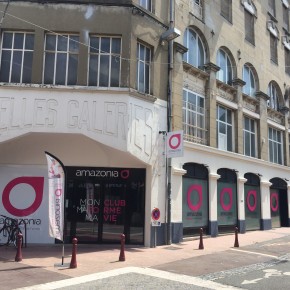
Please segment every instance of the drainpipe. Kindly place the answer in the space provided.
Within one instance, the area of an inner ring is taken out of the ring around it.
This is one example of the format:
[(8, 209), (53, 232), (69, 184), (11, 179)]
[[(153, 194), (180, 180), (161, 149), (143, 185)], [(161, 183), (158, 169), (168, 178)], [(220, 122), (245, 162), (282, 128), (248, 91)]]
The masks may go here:
[[(173, 40), (168, 41), (168, 64), (169, 62), (168, 69), (168, 86), (167, 107), (167, 132), (171, 132), (172, 130), (172, 83), (173, 61)], [(172, 242), (172, 238), (171, 215), (171, 182), (172, 164), (172, 160), (171, 158), (167, 158), (167, 212), (167, 240), (166, 242), (169, 246)], [(170, 0), (170, 28), (174, 28), (174, 0)]]

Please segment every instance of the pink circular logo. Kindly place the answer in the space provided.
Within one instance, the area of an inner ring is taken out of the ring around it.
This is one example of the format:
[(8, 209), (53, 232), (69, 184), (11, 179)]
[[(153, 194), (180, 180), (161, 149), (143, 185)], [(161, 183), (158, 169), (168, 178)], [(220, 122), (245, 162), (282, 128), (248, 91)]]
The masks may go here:
[[(247, 199), (247, 205), (248, 209), (252, 212), (255, 211), (257, 203), (257, 194), (255, 190), (250, 190), (249, 192), (248, 190)], [(253, 196), (254, 200), (254, 204), (252, 206), (250, 202), (250, 197)]]
[[(202, 205), (202, 186), (200, 185), (191, 185), (188, 190), (187, 193), (187, 203), (189, 207), (192, 211), (198, 211)], [(199, 198), (199, 202), (195, 205), (193, 205), (190, 198), (193, 191), (196, 191), (198, 194)]]
[(172, 135), (169, 139), (169, 145), (171, 149), (176, 149), (180, 146), (181, 142), (181, 134), (176, 134)]
[[(232, 188), (223, 188), (220, 195), (220, 203), (222, 207), (225, 211), (229, 211), (232, 207), (232, 203), (233, 197)], [(229, 195), (229, 199), (230, 199), (229, 203), (227, 206), (224, 202), (224, 195), (227, 193)]]
[[(27, 216), (33, 213), (38, 209), (41, 204), (43, 196), (44, 181), (44, 177), (19, 177), (10, 181), (3, 190), (2, 201), (4, 208), (11, 214), (18, 217), (22, 217)], [(27, 184), (31, 186), (34, 190), (35, 192), (35, 199), (32, 204), (28, 207), (24, 209), (20, 209), (13, 206), (10, 201), (10, 195), (11, 191), (15, 186), (21, 184)]]
[[(270, 200), (271, 206), (272, 211), (275, 212), (278, 210), (279, 203), (278, 202), (278, 193), (274, 192), (276, 193), (272, 193), (271, 196)], [(276, 200), (276, 205), (275, 203)]]
[(121, 178), (126, 179), (129, 177), (129, 171), (127, 168), (126, 170), (122, 170), (120, 173)]

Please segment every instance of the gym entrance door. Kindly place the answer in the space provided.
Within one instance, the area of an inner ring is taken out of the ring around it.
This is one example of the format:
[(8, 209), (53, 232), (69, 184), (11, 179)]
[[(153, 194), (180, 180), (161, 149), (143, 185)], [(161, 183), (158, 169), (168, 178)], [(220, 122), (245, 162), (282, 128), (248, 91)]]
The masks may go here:
[(65, 232), (66, 242), (71, 242), (72, 238), (76, 237), (79, 243), (120, 243), (120, 238), (121, 234), (125, 234), (127, 244), (144, 244), (144, 214), (145, 192), (145, 169), (138, 169), (108, 168), (66, 167), (66, 192), (65, 213), (66, 217), (65, 222)]

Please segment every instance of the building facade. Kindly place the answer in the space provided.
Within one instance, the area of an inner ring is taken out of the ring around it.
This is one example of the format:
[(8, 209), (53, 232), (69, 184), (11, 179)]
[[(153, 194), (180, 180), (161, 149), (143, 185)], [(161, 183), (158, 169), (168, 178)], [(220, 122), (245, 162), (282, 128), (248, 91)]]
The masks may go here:
[[(290, 58), (289, 1), (242, 0), (238, 1), (175, 0), (167, 1), (152, 0), (92, 1), (10, 1), (1, 3), (0, 124), (0, 213), (26, 222), (28, 242), (54, 243), (54, 239), (48, 236), (48, 183), (45, 151), (57, 156), (65, 166), (65, 213), (64, 240), (69, 243), (74, 236), (82, 243), (118, 243), (121, 233), (125, 234), (127, 243), (151, 246), (181, 242), (183, 238), (194, 235), (202, 228), (212, 237), (238, 227), (241, 233), (251, 230), (266, 230), (276, 227), (289, 226), (290, 216), (289, 102)], [(183, 131), (183, 157), (166, 158), (166, 131)]]
[[(0, 3), (1, 9), (0, 128), (0, 190), (1, 196), (0, 213), (27, 223), (27, 243), (53, 243), (54, 239), (48, 236), (48, 174), (45, 151), (54, 155), (64, 164), (66, 173), (64, 240), (69, 243), (74, 236), (81, 243), (99, 243), (120, 242), (120, 235), (125, 233), (127, 243), (151, 245), (151, 210), (158, 206), (162, 212), (160, 218), (164, 219), (165, 205), (161, 206), (165, 190), (165, 161), (162, 155), (164, 144), (163, 136), (158, 132), (166, 130), (167, 92), (167, 48), (159, 45), (160, 36), (168, 27), (168, 4), (155, 2), (153, 6), (145, 1), (9, 1)], [(4, 224), (4, 217), (0, 217), (0, 224)]]
[(175, 26), (182, 31), (182, 39), (178, 40), (187, 50), (183, 55), (182, 61), (176, 58), (173, 99), (172, 103), (173, 117), (173, 130), (184, 130), (184, 157), (173, 159), (172, 172), (172, 215), (174, 220), (182, 226), (182, 236), (193, 235), (201, 226), (212, 236), (217, 236), (220, 232), (233, 231), (236, 225), (243, 234), (249, 230), (266, 230), (274, 227), (289, 226), (289, 110), (289, 1), (242, 1), (204, 1), (175, 1)]

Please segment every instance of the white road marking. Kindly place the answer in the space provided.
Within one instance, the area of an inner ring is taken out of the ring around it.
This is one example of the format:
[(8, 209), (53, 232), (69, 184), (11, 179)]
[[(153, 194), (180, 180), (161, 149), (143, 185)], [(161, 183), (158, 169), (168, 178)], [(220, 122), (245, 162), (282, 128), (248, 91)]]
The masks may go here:
[(256, 278), (258, 279), (249, 280), (245, 280), (241, 283), (242, 285), (251, 284), (255, 284), (259, 281), (263, 279), (264, 278)]
[(237, 249), (235, 248), (230, 248), (230, 250), (235, 251), (246, 253), (251, 254), (260, 255), (273, 258), (278, 259), (280, 258), (277, 256), (265, 254), (262, 253), (249, 251)]
[(201, 278), (184, 275), (177, 274), (164, 271), (147, 268), (130, 267), (123, 268), (99, 273), (82, 276), (74, 278), (66, 279), (38, 285), (15, 289), (16, 290), (35, 290), (58, 289), (64, 287), (72, 286), (80, 284), (94, 281), (111, 277), (115, 277), (116, 275), (120, 275), (124, 274), (133, 273), (141, 274), (173, 281), (207, 288), (208, 289), (213, 289), (242, 290), (242, 288), (226, 285), (211, 281), (201, 279)]

